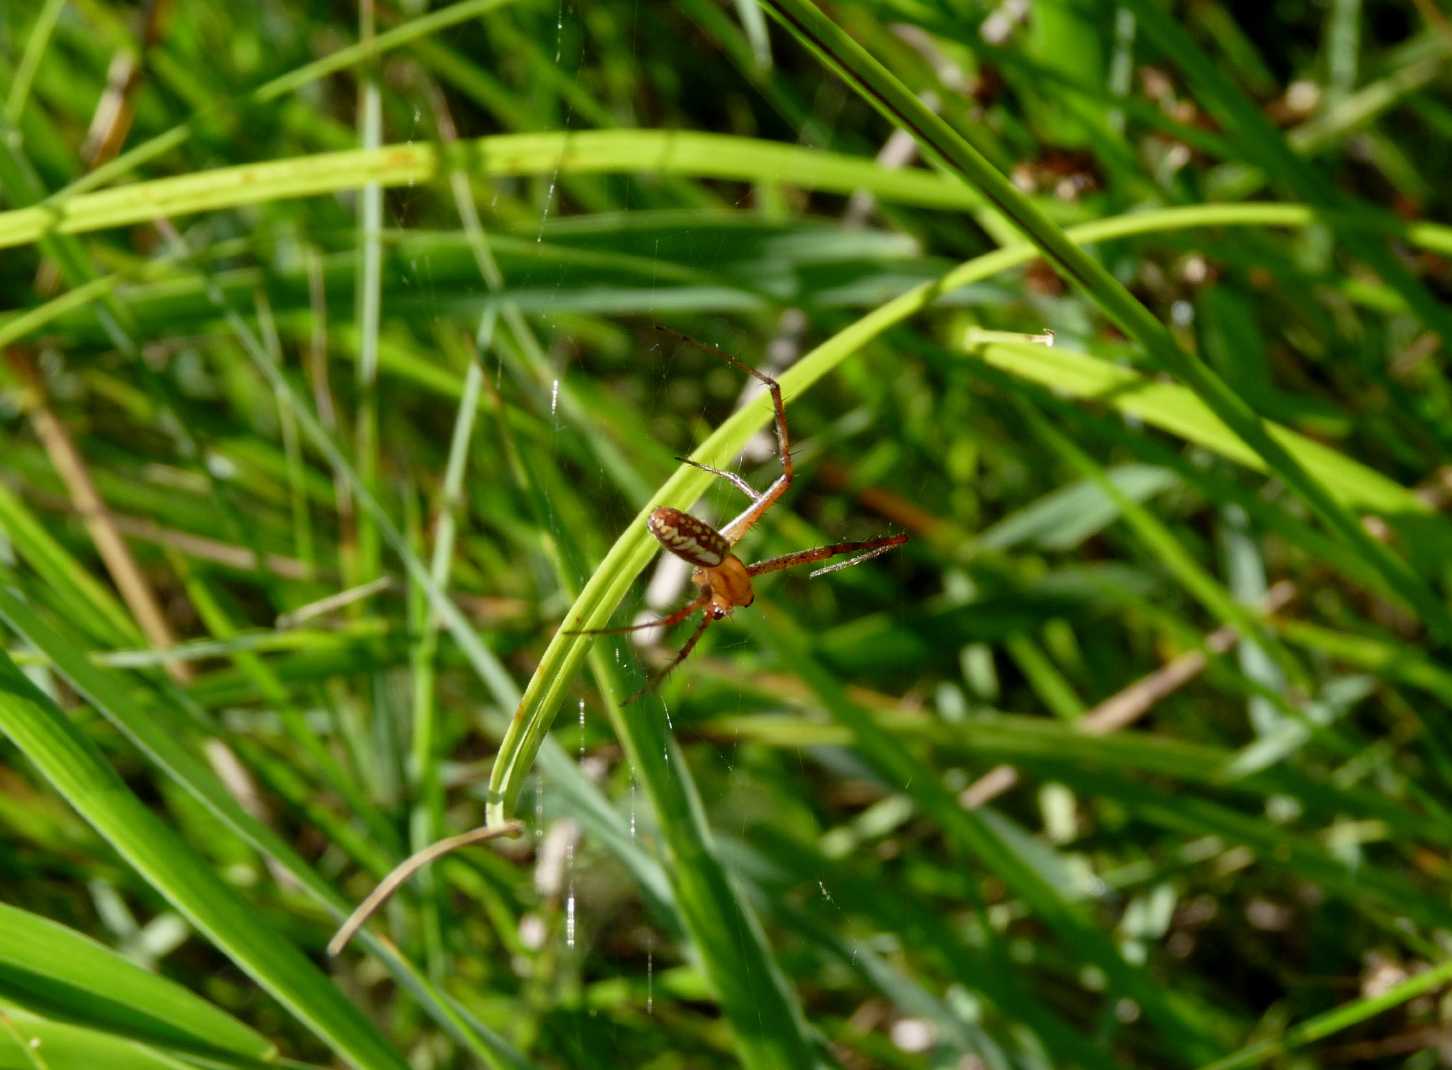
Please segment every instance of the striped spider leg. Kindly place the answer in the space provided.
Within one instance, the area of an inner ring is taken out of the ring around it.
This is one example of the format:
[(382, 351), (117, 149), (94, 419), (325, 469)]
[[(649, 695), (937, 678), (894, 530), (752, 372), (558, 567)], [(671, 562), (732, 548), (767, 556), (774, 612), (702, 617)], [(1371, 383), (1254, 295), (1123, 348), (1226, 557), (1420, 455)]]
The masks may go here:
[(746, 565), (733, 551), (734, 546), (788, 490), (794, 476), (785, 408), (779, 385), (773, 378), (720, 350), (684, 339), (762, 382), (770, 392), (774, 408), (777, 449), (783, 471), (764, 492), (758, 493), (738, 474), (682, 458), (685, 462), (730, 482), (750, 498), (752, 503), (719, 531), (691, 515), (668, 506), (659, 507), (647, 517), (647, 529), (665, 550), (695, 566), (691, 579), (700, 590), (696, 597), (664, 618), (627, 626), (571, 631), (565, 634), (611, 634), (674, 626), (701, 609), (702, 619), (671, 661), (625, 701), (627, 705), (658, 684), (687, 658), (711, 624), (726, 618), (737, 608), (750, 606), (754, 600), (753, 577), (851, 553), (851, 558), (812, 571), (811, 578), (865, 562), (909, 541), (906, 534), (886, 535), (862, 541), (837, 543), (798, 551)]

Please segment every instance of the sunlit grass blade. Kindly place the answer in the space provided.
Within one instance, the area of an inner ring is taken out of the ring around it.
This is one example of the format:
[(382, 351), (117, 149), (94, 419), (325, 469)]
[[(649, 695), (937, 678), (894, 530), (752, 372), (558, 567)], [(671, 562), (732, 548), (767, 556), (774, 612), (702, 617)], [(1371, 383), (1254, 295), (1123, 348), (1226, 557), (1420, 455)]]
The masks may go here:
[[(0, 994), (37, 1012), (59, 1015), (69, 1020), (160, 1045), (203, 1052), (222, 1052), (252, 1060), (271, 1060), (277, 1052), (274, 1043), (179, 985), (145, 970), (85, 936), (29, 912), (0, 904)], [(99, 986), (111, 994), (109, 1000), (97, 1000), (95, 990)]]
[[(0, 1002), (0, 1057), (7, 1065), (44, 1070), (57, 1066), (74, 1067), (106, 1067), (110, 1070), (187, 1070), (195, 1064), (185, 1059), (129, 1039), (62, 1020), (52, 1020)], [(254, 1067), (271, 1064), (254, 1063)]]
[[(986, 332), (972, 331), (965, 339), (964, 354), (987, 362), (1009, 374), (1076, 398), (1100, 403), (1258, 471), (1269, 472), (1263, 457), (1250, 449), (1188, 388), (1160, 381), (1136, 371), (1062, 346), (1035, 345)], [(1327, 484), (1346, 506), (1394, 518), (1401, 515), (1429, 516), (1432, 510), (1415, 493), (1340, 452), (1302, 434), (1268, 421), (1265, 427), (1299, 463)]]

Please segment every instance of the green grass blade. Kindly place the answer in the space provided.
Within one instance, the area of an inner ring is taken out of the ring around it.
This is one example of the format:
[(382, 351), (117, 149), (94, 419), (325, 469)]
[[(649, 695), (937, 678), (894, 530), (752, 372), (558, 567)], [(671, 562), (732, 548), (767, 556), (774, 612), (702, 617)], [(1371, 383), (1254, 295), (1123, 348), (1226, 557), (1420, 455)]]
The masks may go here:
[(0, 730), (15, 743), (39, 771), (133, 867), (203, 934), (337, 1053), (361, 1067), (401, 1068), (406, 1065), (379, 1033), (314, 965), (217, 877), (210, 864), (194, 852), (133, 795), (92, 745), (51, 701), (39, 692), (4, 654), (0, 652)]
[(1259, 415), (1210, 367), (1180, 347), (1168, 330), (1101, 264), (1082, 250), (960, 135), (808, 0), (764, 0), (769, 11), (890, 121), (913, 134), (918, 143), (1013, 221), (1065, 278), (1078, 286), (1105, 314), (1139, 344), (1154, 363), (1185, 381), (1217, 416), (1344, 541), (1382, 575), (1388, 586), (1416, 610), (1441, 644), (1452, 644), (1452, 614), (1409, 566), (1373, 538), (1320, 480), (1310, 473), (1268, 433)]
[[(177, 984), (141, 968), (93, 940), (45, 918), (0, 903), (0, 996), (20, 1003), (32, 1010), (160, 1045), (206, 1053), (226, 1053), (249, 1060), (269, 1061), (277, 1052), (271, 1041)], [(108, 992), (108, 998), (98, 998), (97, 990)]]
[(196, 1064), (115, 1035), (62, 1021), (55, 1021), (0, 1003), (0, 1065), (28, 1070), (53, 1070), (58, 1067), (105, 1067), (109, 1070), (190, 1070)]
[(1282, 1037), (1256, 1042), (1233, 1054), (1204, 1065), (1200, 1070), (1232, 1070), (1259, 1065), (1284, 1054), (1310, 1045), (1444, 986), (1452, 977), (1452, 962), (1444, 962), (1392, 986), (1382, 993), (1354, 1000), (1316, 1016), (1288, 1029)]
[(1092, 962), (1112, 978), (1117, 990), (1135, 1000), (1186, 1062), (1195, 1062), (1211, 1044), (1204, 1022), (1199, 1022), (1141, 970), (1127, 962), (1115, 946), (1080, 909), (1051, 885), (1034, 861), (981, 814), (961, 806), (932, 769), (925, 769), (904, 745), (887, 732), (851, 700), (829, 672), (818, 665), (798, 627), (769, 607), (764, 607), (762, 630), (770, 633), (771, 644), (781, 650), (836, 721), (849, 727), (856, 748), (888, 785), (900, 786), (958, 849), (990, 869), (1051, 928), (1079, 960)]
[[(1116, 364), (1059, 346), (1052, 347), (1005, 340), (963, 346), (962, 353), (982, 360), (1011, 375), (1086, 400), (1094, 400), (1257, 471), (1268, 472), (1264, 458), (1246, 446), (1200, 398), (1187, 388), (1164, 382)], [(1267, 421), (1267, 431), (1310, 472), (1329, 486), (1345, 506), (1394, 518), (1401, 515), (1430, 516), (1429, 507), (1415, 493), (1336, 450), (1288, 428)], [(989, 338), (987, 334), (975, 332), (972, 340)]]
[[(352, 906), (317, 876), (281, 838), (247, 814), (207, 767), (182, 741), (188, 735), (171, 722), (172, 710), (164, 720), (154, 709), (143, 708), (120, 677), (93, 664), (85, 646), (66, 628), (43, 621), (32, 608), (6, 588), (0, 586), (0, 617), (37, 650), (45, 654), (71, 685), (82, 694), (165, 773), (207, 807), (232, 830), (278, 864), (338, 921), (348, 914)], [(509, 1050), (473, 1030), (438, 992), (388, 945), (365, 933), (363, 937), (396, 977), (442, 1025), (490, 1067), (508, 1062)]]
[[(285, 95), (328, 76), (377, 58), (389, 52), (500, 8), (513, 0), (462, 0), (454, 4), (426, 14), (374, 37), (334, 51), (328, 56), (266, 83), (238, 100), (227, 102), (239, 111), (272, 102)], [(204, 125), (196, 117), (151, 138), (88, 173), (54, 196), (51, 201), (61, 201), (111, 183), (146, 163), (186, 143)], [(215, 111), (223, 112), (226, 106), (220, 104)]]

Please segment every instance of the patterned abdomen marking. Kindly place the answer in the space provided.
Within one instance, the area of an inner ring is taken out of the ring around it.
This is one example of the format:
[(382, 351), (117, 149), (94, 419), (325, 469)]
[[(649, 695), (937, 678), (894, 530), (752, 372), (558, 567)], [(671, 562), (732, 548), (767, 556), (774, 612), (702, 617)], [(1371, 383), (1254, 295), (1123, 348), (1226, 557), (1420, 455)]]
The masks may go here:
[(662, 507), (655, 510), (648, 519), (647, 526), (652, 535), (670, 552), (696, 566), (709, 569), (719, 567), (730, 553), (730, 546), (724, 537), (709, 525), (686, 513), (670, 507)]

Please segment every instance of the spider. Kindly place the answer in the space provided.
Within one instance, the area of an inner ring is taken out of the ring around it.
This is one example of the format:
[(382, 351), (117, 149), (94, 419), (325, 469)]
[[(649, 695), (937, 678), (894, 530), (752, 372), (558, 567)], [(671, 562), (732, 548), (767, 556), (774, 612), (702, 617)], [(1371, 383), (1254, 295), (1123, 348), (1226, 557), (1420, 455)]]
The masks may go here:
[(691, 577), (701, 593), (665, 617), (634, 625), (570, 631), (565, 634), (616, 634), (652, 628), (670, 628), (702, 609), (701, 621), (671, 661), (625, 701), (628, 705), (653, 688), (686, 659), (712, 623), (725, 619), (737, 608), (750, 606), (754, 602), (753, 577), (851, 553), (852, 558), (811, 571), (809, 579), (844, 569), (877, 557), (909, 541), (907, 534), (886, 535), (863, 541), (828, 544), (746, 564), (731, 549), (787, 491), (793, 480), (793, 464), (785, 408), (779, 384), (772, 377), (725, 352), (680, 336), (685, 342), (714, 355), (763, 383), (770, 392), (774, 408), (777, 449), (783, 472), (760, 494), (740, 475), (684, 458), (677, 459), (730, 482), (750, 498), (752, 504), (719, 531), (689, 514), (666, 505), (656, 509), (647, 518), (647, 528), (665, 550), (695, 566)]

